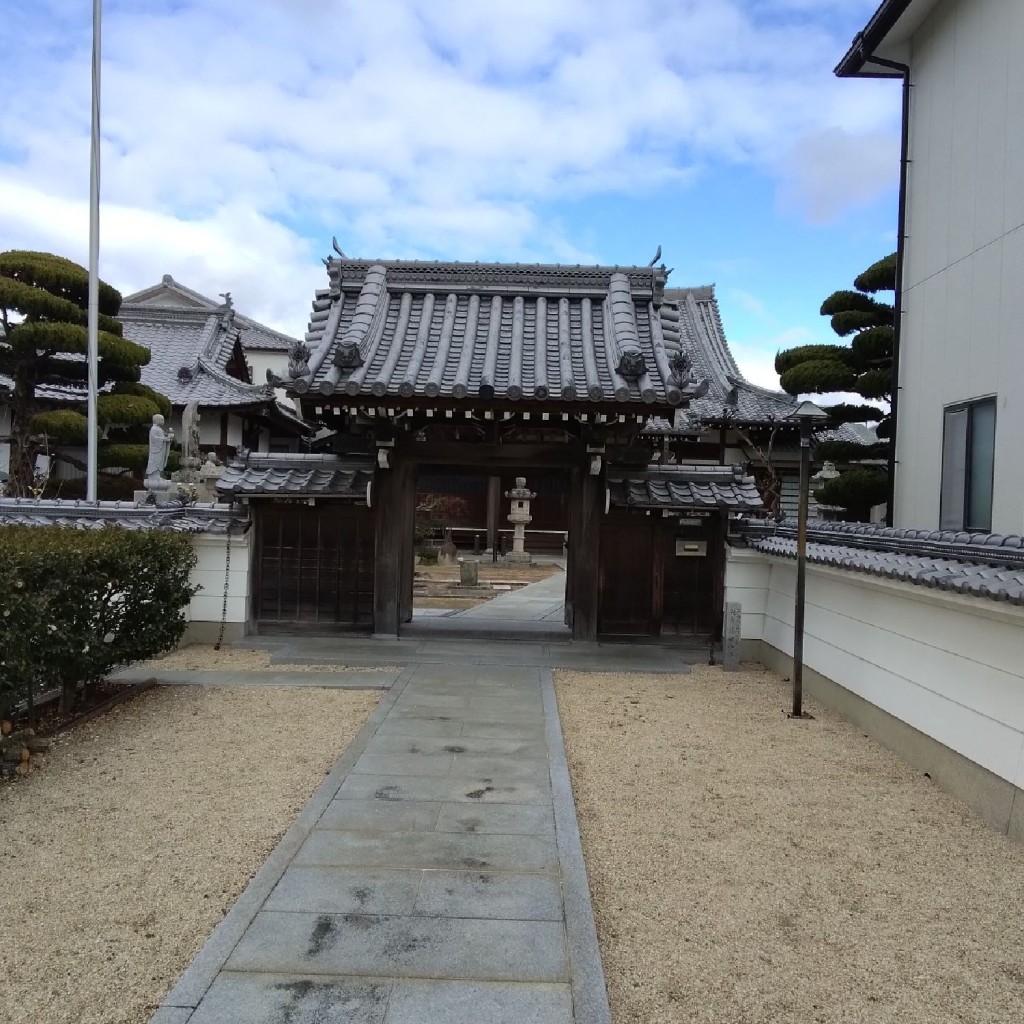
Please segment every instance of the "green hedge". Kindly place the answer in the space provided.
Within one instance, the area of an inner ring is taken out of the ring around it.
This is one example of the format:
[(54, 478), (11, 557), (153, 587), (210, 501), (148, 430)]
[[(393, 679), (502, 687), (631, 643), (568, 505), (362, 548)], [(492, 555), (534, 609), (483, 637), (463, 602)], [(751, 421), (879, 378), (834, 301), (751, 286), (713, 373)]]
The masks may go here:
[(176, 647), (186, 628), (185, 611), (196, 589), (189, 582), (196, 556), (188, 536), (160, 531), (129, 531), (113, 526), (90, 531), (66, 527), (0, 526), (0, 712), (44, 691), (60, 688), (66, 709), (81, 686), (89, 687), (116, 666), (150, 658)]

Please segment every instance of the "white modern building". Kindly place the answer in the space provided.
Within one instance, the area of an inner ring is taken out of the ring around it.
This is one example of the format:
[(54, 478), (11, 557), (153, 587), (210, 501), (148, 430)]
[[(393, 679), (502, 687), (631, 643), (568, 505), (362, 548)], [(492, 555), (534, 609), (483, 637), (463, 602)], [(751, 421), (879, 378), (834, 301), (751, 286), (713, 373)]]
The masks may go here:
[(1013, 534), (1024, 531), (1024, 476), (1019, 444), (1024, 430), (1024, 336), (1020, 324), (1020, 297), (1024, 282), (1024, 67), (1024, 2), (1020, 0), (885, 0), (835, 70), (841, 76), (903, 76), (905, 81), (904, 189), (901, 205), (902, 315), (899, 334), (894, 525)]

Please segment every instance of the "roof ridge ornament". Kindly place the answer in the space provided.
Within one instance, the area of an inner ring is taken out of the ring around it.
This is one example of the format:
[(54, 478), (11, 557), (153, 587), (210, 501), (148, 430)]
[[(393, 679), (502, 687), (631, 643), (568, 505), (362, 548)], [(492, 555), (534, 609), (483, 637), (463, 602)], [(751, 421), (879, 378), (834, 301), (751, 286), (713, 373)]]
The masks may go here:
[(612, 333), (618, 355), (617, 373), (628, 380), (637, 381), (646, 371), (646, 365), (640, 344), (635, 315), (635, 307), (628, 276), (620, 271), (611, 275), (605, 306), (608, 319), (607, 327)]
[(363, 365), (368, 344), (376, 335), (386, 313), (390, 297), (387, 289), (386, 268), (380, 264), (375, 264), (368, 269), (357, 300), (355, 312), (348, 330), (340, 337), (338, 347), (333, 358), (333, 364), (344, 373), (350, 373)]

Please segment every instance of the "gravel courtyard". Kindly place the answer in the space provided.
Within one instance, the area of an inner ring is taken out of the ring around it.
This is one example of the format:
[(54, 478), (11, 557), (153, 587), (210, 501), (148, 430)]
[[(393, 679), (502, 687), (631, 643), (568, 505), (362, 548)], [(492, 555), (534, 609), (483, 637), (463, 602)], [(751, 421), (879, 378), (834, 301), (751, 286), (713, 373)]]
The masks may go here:
[(312, 688), (209, 689), (190, 686), (153, 689), (57, 740), (43, 767), (23, 781), (0, 788), (0, 981), (4, 1020), (13, 1024), (143, 1024), (244, 887), (379, 700), (378, 692)]
[(615, 1024), (757, 1024), (885, 1022), (1000, 1024), (1024, 1020), (1024, 849), (983, 823), (958, 802), (837, 716), (809, 702), (814, 721), (787, 720), (788, 684), (755, 666), (735, 675), (700, 666), (687, 676), (617, 676), (556, 671), (556, 686)]

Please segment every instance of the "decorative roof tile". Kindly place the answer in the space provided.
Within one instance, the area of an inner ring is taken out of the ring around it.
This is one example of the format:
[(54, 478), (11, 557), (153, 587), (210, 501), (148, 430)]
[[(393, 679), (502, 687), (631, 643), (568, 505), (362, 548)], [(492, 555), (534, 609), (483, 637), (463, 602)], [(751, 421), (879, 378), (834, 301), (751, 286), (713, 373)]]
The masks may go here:
[(635, 471), (613, 469), (609, 470), (607, 487), (610, 506), (667, 511), (724, 510), (735, 512), (759, 511), (763, 509), (763, 501), (753, 478), (744, 474), (742, 467), (727, 467), (696, 465), (674, 465)]
[(309, 495), (349, 499), (363, 504), (367, 504), (368, 488), (373, 478), (373, 463), (371, 459), (361, 460), (321, 454), (259, 454), (249, 453), (244, 459), (233, 462), (227, 466), (217, 484), (218, 493), (230, 497)]

